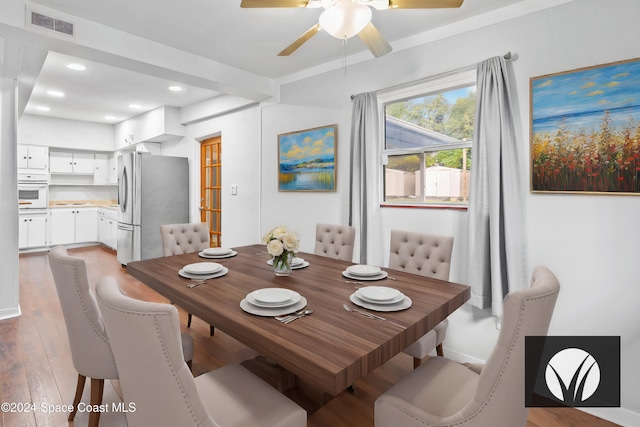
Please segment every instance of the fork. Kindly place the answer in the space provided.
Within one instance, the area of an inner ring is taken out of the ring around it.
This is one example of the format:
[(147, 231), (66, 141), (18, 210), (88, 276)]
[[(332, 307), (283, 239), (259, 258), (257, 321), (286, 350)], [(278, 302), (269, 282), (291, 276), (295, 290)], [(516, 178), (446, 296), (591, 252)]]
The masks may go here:
[(305, 310), (304, 309), (300, 310), (300, 311), (286, 315), (280, 316), (275, 316), (274, 318), (279, 321), (282, 322), (283, 322), (293, 317), (301, 315)]
[(387, 320), (384, 318), (368, 312), (362, 311), (358, 309), (353, 308), (346, 304), (343, 304), (344, 309), (347, 311), (351, 312), (355, 312), (370, 318), (380, 320)]
[(189, 284), (185, 286), (188, 288), (192, 288), (202, 284), (205, 283), (205, 280), (197, 280), (192, 279), (193, 281)]

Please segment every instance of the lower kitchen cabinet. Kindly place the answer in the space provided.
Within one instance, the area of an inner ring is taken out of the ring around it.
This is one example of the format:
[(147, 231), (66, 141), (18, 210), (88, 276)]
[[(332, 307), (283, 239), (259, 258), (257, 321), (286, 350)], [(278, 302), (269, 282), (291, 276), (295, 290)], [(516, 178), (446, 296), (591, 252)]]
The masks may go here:
[(98, 209), (98, 238), (99, 242), (117, 251), (117, 214), (115, 211), (106, 209)]
[(60, 244), (83, 243), (94, 242), (98, 241), (98, 208), (75, 208), (69, 209), (65, 208), (51, 209), (50, 238), (50, 243), (52, 246)]
[(46, 246), (47, 242), (47, 213), (41, 213), (39, 214), (21, 214), (19, 217), (19, 249), (42, 247)]

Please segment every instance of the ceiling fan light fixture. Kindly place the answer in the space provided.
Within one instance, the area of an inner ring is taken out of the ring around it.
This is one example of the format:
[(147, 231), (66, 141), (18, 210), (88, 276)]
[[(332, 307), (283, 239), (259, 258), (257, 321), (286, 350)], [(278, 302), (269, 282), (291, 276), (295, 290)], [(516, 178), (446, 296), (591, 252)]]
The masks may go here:
[(348, 1), (341, 2), (323, 12), (319, 18), (319, 23), (323, 30), (324, 30), (334, 37), (340, 39), (347, 39), (356, 35), (369, 24), (372, 16), (372, 12), (370, 8), (360, 3)]

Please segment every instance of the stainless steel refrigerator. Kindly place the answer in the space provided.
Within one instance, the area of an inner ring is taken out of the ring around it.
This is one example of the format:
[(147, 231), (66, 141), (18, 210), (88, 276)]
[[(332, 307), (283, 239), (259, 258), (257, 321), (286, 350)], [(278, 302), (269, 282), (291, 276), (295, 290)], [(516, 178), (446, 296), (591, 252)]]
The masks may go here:
[(135, 152), (123, 154), (118, 160), (118, 196), (117, 259), (124, 267), (128, 262), (164, 256), (163, 255), (160, 233), (160, 224), (189, 223), (189, 174), (187, 158), (152, 155), (148, 153)]

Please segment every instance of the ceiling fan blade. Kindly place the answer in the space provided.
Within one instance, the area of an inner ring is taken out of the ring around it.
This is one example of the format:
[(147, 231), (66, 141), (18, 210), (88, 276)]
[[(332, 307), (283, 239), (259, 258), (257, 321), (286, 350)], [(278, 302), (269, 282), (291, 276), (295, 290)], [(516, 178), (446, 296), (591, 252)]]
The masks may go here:
[(461, 6), (464, 0), (389, 0), (389, 7), (392, 8), (418, 9), (437, 8), (457, 8)]
[(392, 47), (390, 45), (382, 35), (370, 21), (369, 24), (362, 30), (358, 34), (359, 37), (372, 53), (375, 57), (379, 57), (384, 55), (392, 51)]
[(289, 7), (306, 7), (308, 0), (241, 0), (241, 8), (266, 8)]
[(318, 32), (319, 32), (321, 28), (319, 24), (316, 24), (308, 30), (290, 45), (278, 54), (278, 56), (288, 56), (291, 54), (303, 44), (307, 41)]

